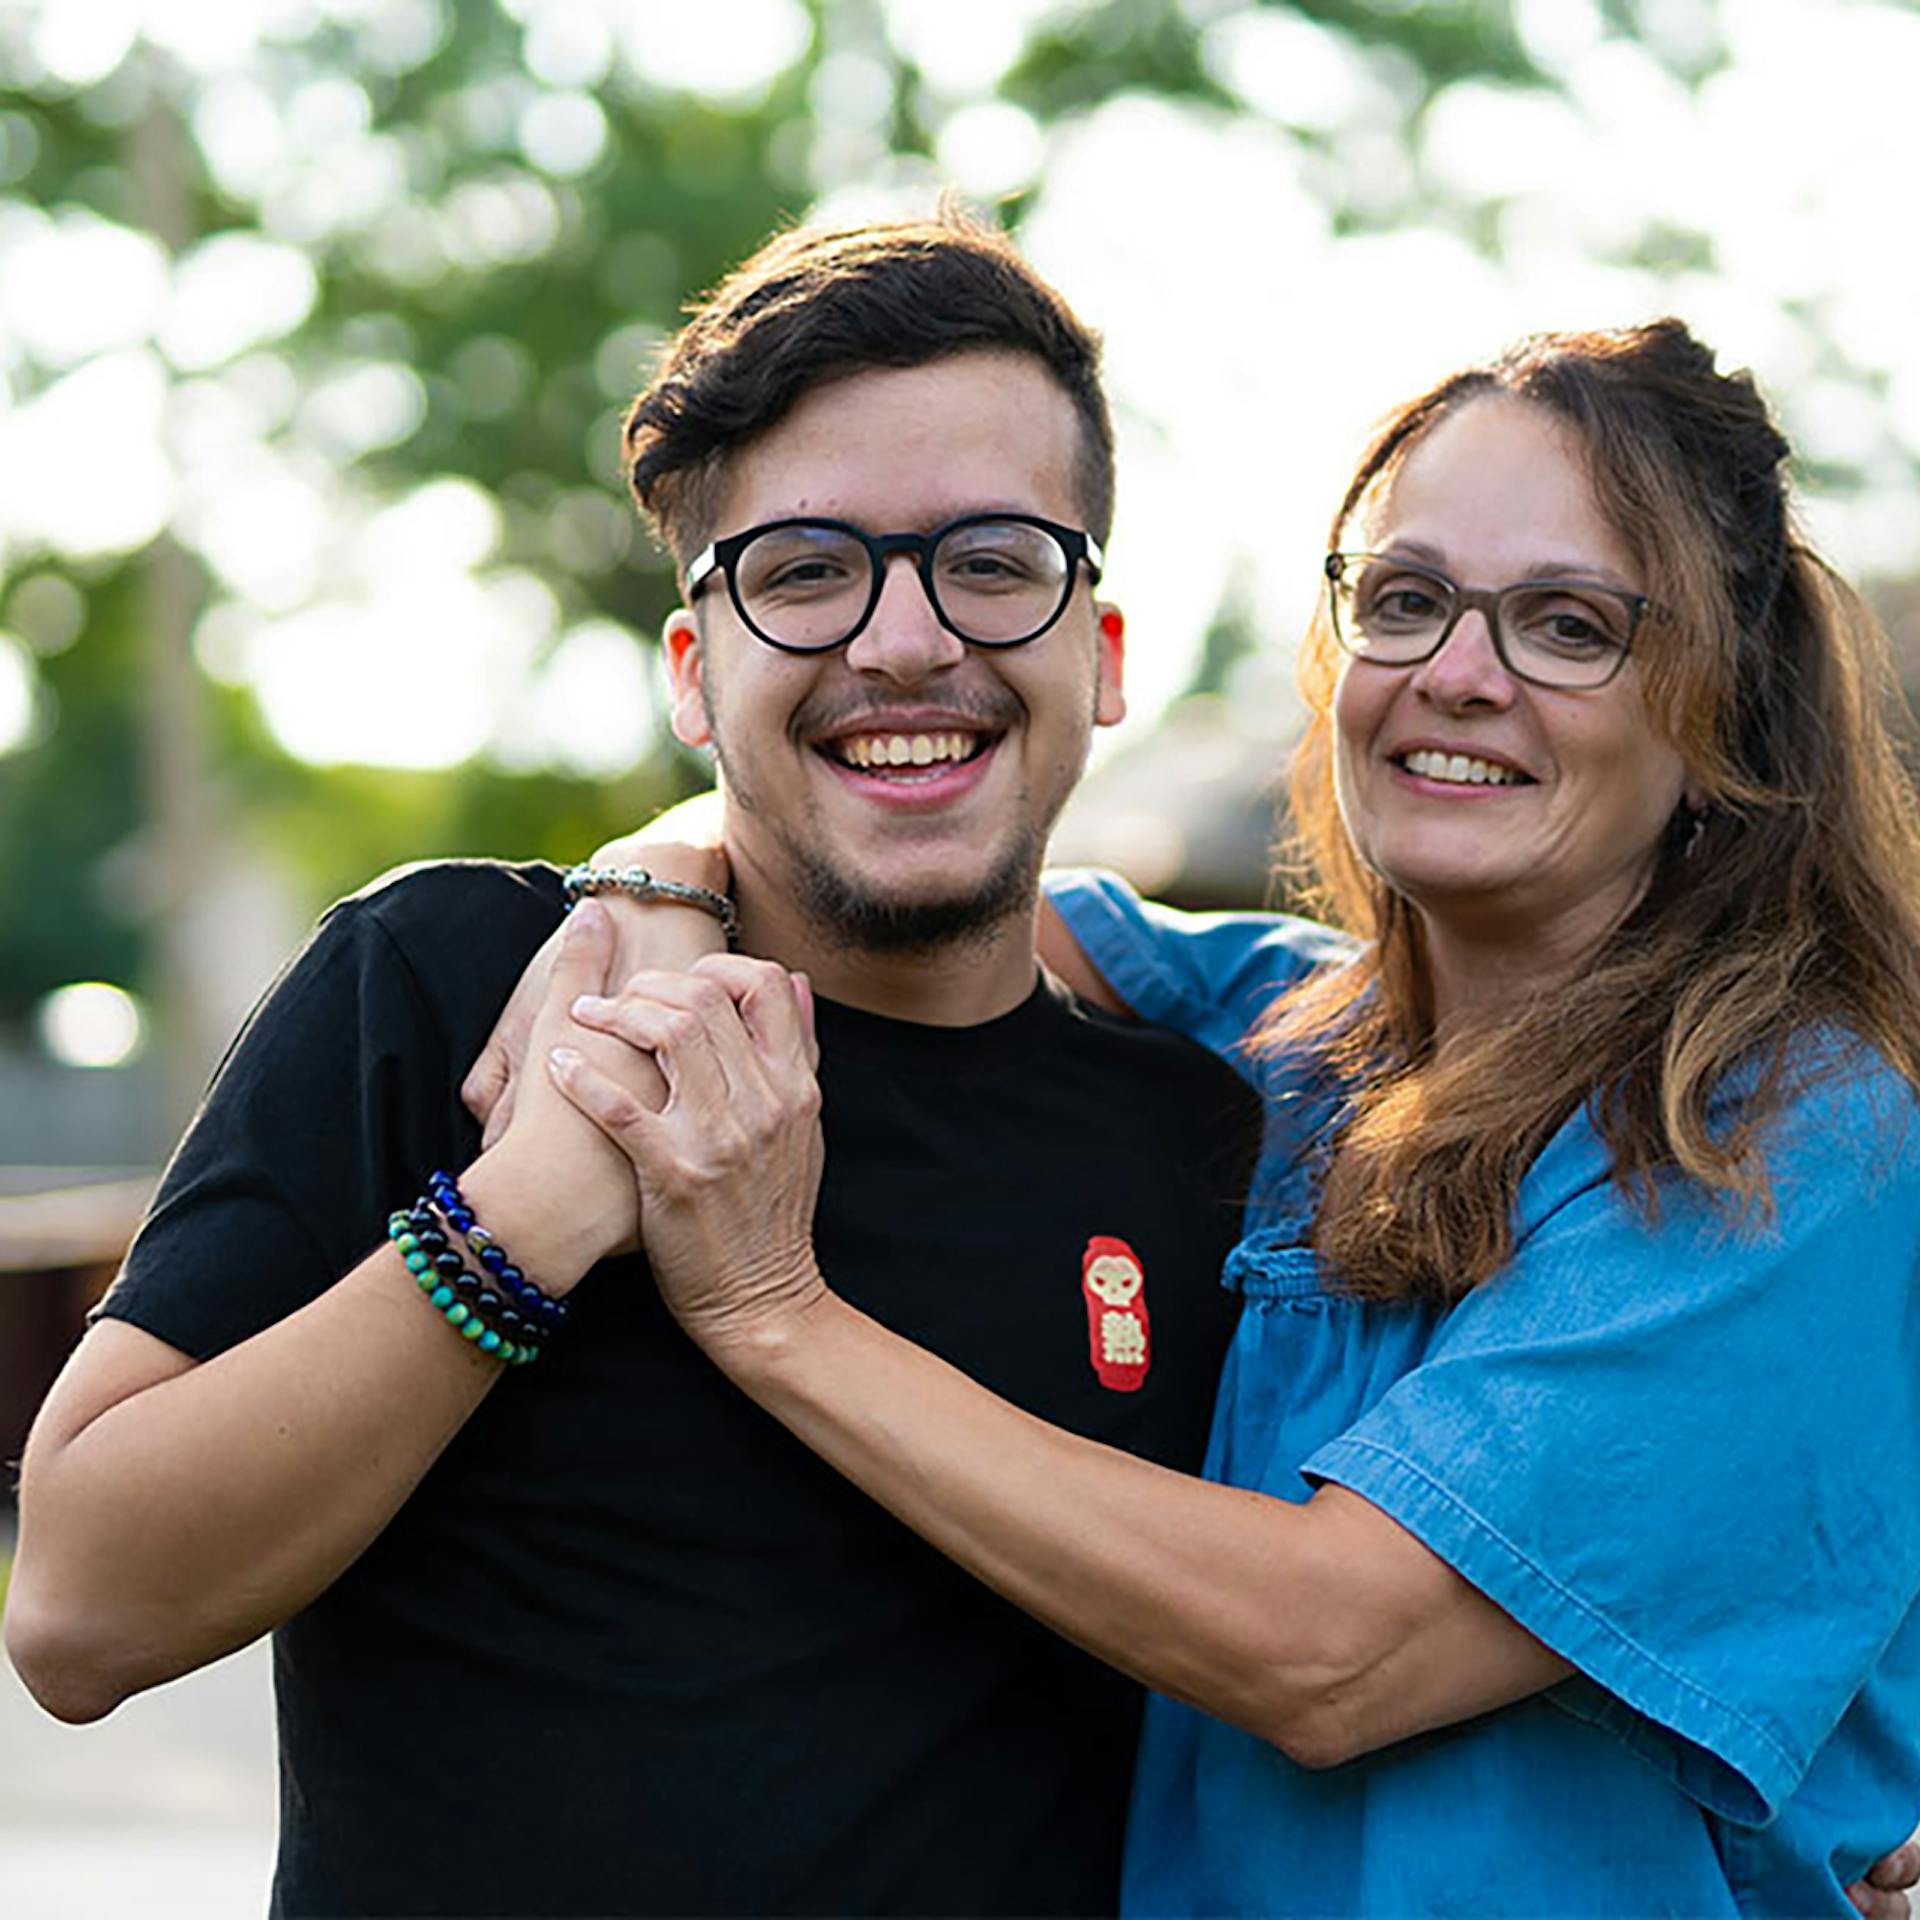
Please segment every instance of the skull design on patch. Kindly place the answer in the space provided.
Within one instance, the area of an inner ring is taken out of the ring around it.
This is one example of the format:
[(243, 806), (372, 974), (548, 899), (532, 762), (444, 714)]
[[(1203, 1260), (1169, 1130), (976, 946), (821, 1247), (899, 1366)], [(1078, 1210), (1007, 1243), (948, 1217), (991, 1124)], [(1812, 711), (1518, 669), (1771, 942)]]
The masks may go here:
[(1082, 1260), (1082, 1285), (1088, 1316), (1090, 1363), (1102, 1386), (1117, 1392), (1137, 1391), (1144, 1383), (1151, 1361), (1150, 1324), (1146, 1305), (1144, 1265), (1127, 1241), (1111, 1236), (1094, 1236), (1088, 1241)]

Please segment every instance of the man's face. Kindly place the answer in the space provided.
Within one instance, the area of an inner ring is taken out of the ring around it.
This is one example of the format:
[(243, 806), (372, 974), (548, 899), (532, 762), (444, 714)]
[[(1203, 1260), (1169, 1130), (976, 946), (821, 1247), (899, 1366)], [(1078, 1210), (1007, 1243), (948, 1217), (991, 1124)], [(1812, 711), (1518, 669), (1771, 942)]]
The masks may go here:
[[(1083, 571), (1061, 618), (1036, 640), (1000, 651), (969, 646), (938, 624), (910, 556), (890, 560), (875, 615), (853, 642), (824, 654), (784, 654), (746, 631), (720, 578), (666, 630), (677, 736), (715, 747), (727, 803), (727, 843), (740, 886), (802, 903), (821, 929), (855, 947), (911, 949), (991, 927), (1030, 903), (1048, 832), (1084, 765), (1091, 727), (1121, 718), (1119, 623), (1104, 631)], [(873, 534), (931, 531), (966, 514), (1017, 510), (1077, 528), (1084, 524), (1073, 478), (1080, 423), (1069, 397), (1033, 358), (974, 350), (911, 369), (868, 369), (811, 390), (779, 425), (733, 457), (720, 494), (715, 537), (800, 514), (849, 521)]]

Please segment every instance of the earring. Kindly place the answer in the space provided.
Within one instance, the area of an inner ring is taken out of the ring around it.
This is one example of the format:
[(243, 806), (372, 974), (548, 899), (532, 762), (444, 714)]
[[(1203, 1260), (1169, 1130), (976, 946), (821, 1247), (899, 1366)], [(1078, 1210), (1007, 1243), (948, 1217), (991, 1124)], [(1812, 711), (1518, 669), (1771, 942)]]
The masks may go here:
[(1689, 826), (1681, 849), (1681, 858), (1690, 860), (1696, 855), (1710, 816), (1710, 809), (1702, 807), (1690, 811), (1688, 815)]

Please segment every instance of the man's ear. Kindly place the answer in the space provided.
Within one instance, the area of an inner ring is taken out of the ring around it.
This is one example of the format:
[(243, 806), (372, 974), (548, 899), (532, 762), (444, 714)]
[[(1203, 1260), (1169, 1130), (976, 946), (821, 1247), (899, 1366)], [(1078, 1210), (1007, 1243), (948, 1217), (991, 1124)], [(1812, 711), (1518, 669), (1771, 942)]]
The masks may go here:
[(676, 609), (666, 620), (662, 635), (662, 648), (670, 695), (670, 720), (672, 732), (683, 745), (698, 748), (712, 743), (702, 684), (701, 640), (695, 615), (685, 607)]
[(1117, 724), (1127, 713), (1124, 690), (1125, 620), (1121, 610), (1111, 602), (1096, 602), (1096, 724), (1106, 726)]

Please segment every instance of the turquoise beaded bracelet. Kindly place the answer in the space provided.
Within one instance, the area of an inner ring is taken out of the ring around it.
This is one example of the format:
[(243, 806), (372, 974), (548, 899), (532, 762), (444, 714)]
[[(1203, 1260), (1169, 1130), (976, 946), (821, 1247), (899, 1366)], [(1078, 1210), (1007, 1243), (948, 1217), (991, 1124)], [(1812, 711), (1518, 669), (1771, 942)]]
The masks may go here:
[(509, 1366), (529, 1365), (541, 1352), (539, 1342), (509, 1339), (488, 1321), (482, 1305), (484, 1283), (454, 1255), (425, 1246), (413, 1216), (403, 1209), (390, 1215), (386, 1230), (419, 1288), (428, 1301), (466, 1341)]

